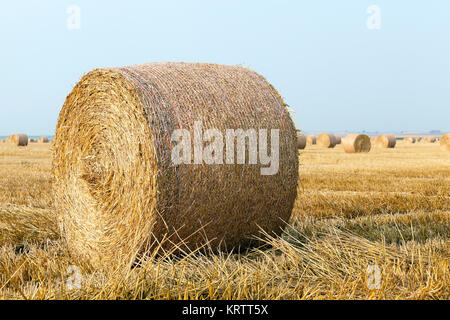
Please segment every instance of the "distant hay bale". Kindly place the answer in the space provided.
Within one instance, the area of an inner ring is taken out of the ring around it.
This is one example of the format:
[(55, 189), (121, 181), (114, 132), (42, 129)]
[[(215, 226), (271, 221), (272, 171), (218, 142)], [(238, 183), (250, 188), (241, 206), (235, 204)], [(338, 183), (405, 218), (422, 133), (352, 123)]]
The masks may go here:
[(394, 135), (387, 135), (383, 134), (378, 136), (376, 142), (376, 146), (382, 148), (394, 148), (396, 144), (396, 139)]
[(7, 138), (7, 142), (16, 146), (27, 146), (28, 144), (28, 136), (25, 134), (18, 133), (20, 134), (15, 134), (11, 135)]
[(312, 135), (310, 135), (306, 137), (307, 143), (307, 145), (312, 145), (316, 144), (316, 137)]
[(30, 138), (29, 141), (29, 143), (37, 143), (37, 139), (33, 138)]
[(422, 138), (421, 142), (424, 143), (434, 143), (436, 140), (436, 138), (432, 137), (426, 137)]
[(297, 148), (300, 149), (305, 149), (307, 143), (307, 139), (306, 136), (300, 133), (297, 133)]
[[(55, 205), (62, 236), (73, 255), (101, 268), (124, 261), (128, 263), (151, 252), (162, 242), (162, 250), (191, 250), (207, 244), (213, 249), (245, 247), (260, 244), (255, 238), (262, 231), (274, 235), (281, 234), (284, 224), (289, 220), (297, 193), (298, 175), (298, 159), (296, 130), (286, 106), (278, 92), (259, 74), (245, 67), (197, 63), (153, 63), (126, 67), (94, 70), (84, 75), (68, 96), (59, 115), (53, 146), (53, 166)], [(185, 143), (189, 148), (199, 134), (198, 124), (205, 130), (214, 129), (224, 135), (230, 130), (261, 133), (266, 130), (267, 157), (258, 149), (258, 163), (249, 164), (250, 150), (244, 149), (244, 163), (239, 163), (242, 151), (230, 161), (227, 152), (213, 163), (195, 162), (212, 144), (194, 146), (192, 153), (182, 152), (182, 163), (174, 163), (174, 149), (187, 139)], [(270, 167), (268, 156), (279, 154), (277, 174), (260, 171)], [(171, 134), (182, 129), (184, 133), (176, 144)]]
[(345, 152), (350, 153), (358, 153), (369, 152), (371, 149), (371, 143), (370, 139), (367, 135), (363, 134), (349, 134), (343, 139), (342, 140), (342, 144), (345, 151)]
[(41, 136), (38, 141), (40, 143), (48, 143), (49, 141), (49, 140), (47, 136)]
[(343, 143), (342, 142), (342, 138), (339, 136), (335, 136), (336, 145), (339, 144)]
[(412, 144), (416, 143), (416, 138), (414, 137), (406, 137), (405, 139), (404, 137), (404, 142)]
[(334, 135), (332, 134), (324, 133), (320, 133), (322, 134), (319, 134), (316, 140), (317, 145), (324, 148), (334, 148), (336, 145), (336, 139)]
[(448, 134), (444, 134), (440, 139), (440, 146), (442, 150), (450, 152), (450, 133), (446, 133)]

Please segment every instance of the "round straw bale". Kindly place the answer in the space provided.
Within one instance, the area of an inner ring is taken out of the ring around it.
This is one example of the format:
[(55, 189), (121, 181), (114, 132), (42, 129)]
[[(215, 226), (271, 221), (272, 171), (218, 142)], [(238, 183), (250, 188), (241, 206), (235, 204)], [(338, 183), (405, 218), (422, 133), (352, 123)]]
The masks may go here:
[[(298, 161), (296, 129), (284, 102), (279, 94), (261, 75), (245, 67), (197, 63), (152, 63), (127, 67), (94, 70), (84, 75), (68, 96), (59, 115), (53, 146), (53, 165), (55, 204), (62, 235), (74, 256), (87, 259), (92, 264), (100, 267), (124, 261), (128, 263), (151, 252), (190, 250), (207, 245), (216, 250), (251, 246), (259, 243), (255, 238), (262, 230), (270, 234), (280, 235), (285, 222), (289, 220), (297, 192)], [(234, 156), (239, 140), (248, 146), (250, 139), (231, 138), (231, 152), (226, 152), (226, 131), (247, 132), (256, 131), (259, 143), (257, 164), (249, 164), (250, 151), (247, 146), (244, 151), (245, 163), (239, 162), (242, 154)], [(199, 158), (211, 144), (195, 143), (207, 129), (214, 129), (224, 136), (224, 157), (216, 158), (214, 164), (207, 164)], [(181, 163), (174, 162), (174, 148), (181, 146), (180, 139), (186, 148), (194, 145), (192, 153), (183, 149)], [(277, 164), (279, 169), (271, 173), (261, 171)], [(175, 130), (184, 133), (178, 141), (173, 140)], [(268, 145), (266, 155), (259, 148)]]
[(27, 146), (28, 144), (28, 136), (25, 134), (18, 133), (20, 134), (15, 134), (11, 135), (7, 138), (7, 142), (16, 146)]
[(307, 145), (312, 145), (316, 144), (316, 137), (312, 135), (310, 135), (306, 137), (307, 143)]
[(307, 139), (305, 135), (300, 133), (297, 133), (297, 148), (300, 149), (305, 149), (307, 143)]
[(341, 136), (335, 136), (336, 145), (339, 144), (343, 143), (342, 142), (342, 140)]
[(30, 138), (29, 141), (29, 143), (37, 143), (37, 139), (33, 138)]
[(394, 135), (387, 135), (383, 134), (378, 136), (376, 142), (376, 146), (383, 148), (394, 148), (396, 144), (396, 139)]
[(346, 153), (356, 153), (369, 152), (371, 148), (371, 144), (370, 139), (367, 135), (363, 134), (349, 134), (343, 139), (342, 140), (342, 144)]
[(407, 143), (415, 144), (414, 143), (416, 142), (416, 138), (414, 137), (409, 137), (411, 136), (404, 138), (404, 142)]
[(41, 136), (38, 141), (40, 143), (48, 143), (49, 141), (49, 140), (47, 136)]
[(319, 134), (316, 141), (318, 146), (325, 148), (334, 148), (336, 144), (336, 139), (334, 135), (332, 134), (324, 133), (320, 133), (322, 134)]
[(450, 133), (446, 133), (448, 134), (444, 134), (440, 139), (440, 146), (442, 150), (450, 152)]

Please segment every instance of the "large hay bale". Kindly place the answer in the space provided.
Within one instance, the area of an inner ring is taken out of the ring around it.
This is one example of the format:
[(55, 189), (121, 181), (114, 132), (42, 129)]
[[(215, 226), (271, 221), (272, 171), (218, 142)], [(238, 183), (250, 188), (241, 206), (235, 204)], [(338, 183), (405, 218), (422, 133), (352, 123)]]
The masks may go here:
[(356, 153), (369, 152), (371, 148), (371, 143), (370, 139), (367, 135), (363, 134), (349, 134), (343, 139), (342, 140), (342, 144), (345, 151), (345, 152), (350, 153)]
[(420, 141), (423, 143), (434, 143), (436, 140), (436, 138), (432, 137), (425, 137)]
[(416, 143), (416, 139), (417, 138), (413, 137), (408, 136), (410, 137), (406, 137), (402, 140), (406, 143), (412, 144)]
[(11, 135), (7, 138), (7, 142), (16, 146), (27, 146), (28, 144), (28, 137), (26, 134), (18, 133), (20, 134), (15, 134)]
[(41, 136), (38, 140), (39, 143), (48, 143), (49, 141), (48, 137), (46, 136)]
[(332, 134), (324, 133), (322, 133), (318, 135), (316, 142), (318, 146), (325, 148), (334, 148), (336, 145), (336, 139), (334, 135)]
[(444, 134), (440, 139), (440, 146), (442, 150), (450, 152), (450, 133), (446, 133), (448, 134)]
[(388, 135), (382, 134), (377, 137), (376, 144), (377, 147), (386, 148), (394, 148), (396, 144), (396, 139), (394, 135)]
[(336, 145), (337, 145), (342, 143), (342, 139), (341, 136), (335, 136)]
[[(169, 250), (177, 244), (183, 249), (194, 249), (207, 243), (214, 249), (251, 246), (259, 243), (255, 238), (263, 230), (270, 234), (280, 234), (285, 222), (289, 220), (297, 192), (298, 166), (297, 140), (295, 126), (280, 95), (261, 75), (245, 67), (195, 63), (153, 63), (120, 68), (98, 69), (85, 74), (69, 95), (59, 115), (53, 146), (54, 152), (53, 166), (55, 203), (62, 235), (74, 256), (87, 259), (93, 264), (100, 267), (124, 261), (131, 263), (135, 258), (153, 251), (159, 242), (163, 241), (162, 249)], [(181, 139), (187, 147), (202, 137), (201, 131), (214, 128), (224, 135), (227, 129), (255, 130), (267, 138), (269, 153), (273, 156), (279, 151), (278, 171), (274, 175), (261, 170), (270, 167), (259, 150), (257, 164), (249, 164), (250, 151), (248, 147), (244, 149), (245, 164), (235, 163), (243, 156), (241, 152), (235, 157), (233, 147), (229, 153), (224, 151), (224, 164), (207, 164), (197, 159), (202, 153), (203, 141), (194, 144), (193, 156), (183, 152), (181, 158), (185, 163), (174, 162), (174, 148), (182, 144), (172, 140), (175, 129), (184, 129), (187, 134)], [(275, 138), (279, 132), (279, 147)]]
[(316, 144), (316, 137), (312, 135), (310, 135), (306, 137), (307, 145), (312, 145)]
[(297, 133), (297, 148), (300, 149), (305, 149), (307, 143), (307, 139), (305, 135), (300, 133)]

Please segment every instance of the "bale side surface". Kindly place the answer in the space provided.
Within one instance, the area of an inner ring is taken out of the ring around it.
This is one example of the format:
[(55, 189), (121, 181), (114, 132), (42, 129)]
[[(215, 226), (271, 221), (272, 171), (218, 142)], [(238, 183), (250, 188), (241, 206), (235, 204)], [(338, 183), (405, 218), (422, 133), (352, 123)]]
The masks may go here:
[[(120, 68), (94, 70), (85, 75), (68, 96), (59, 116), (53, 145), (54, 155), (53, 166), (55, 203), (62, 234), (73, 254), (98, 266), (123, 261), (133, 261), (135, 257), (153, 250), (160, 241), (167, 250), (184, 240), (183, 248), (192, 249), (205, 244), (207, 239), (212, 248), (246, 246), (257, 244), (254, 238), (262, 229), (271, 234), (280, 234), (285, 222), (289, 220), (296, 196), (298, 176), (298, 159), (296, 130), (285, 104), (275, 89), (262, 76), (244, 67), (191, 63), (153, 63)], [(188, 164), (174, 165), (171, 160), (172, 143), (170, 134), (176, 129), (186, 129), (194, 138), (194, 121), (201, 121), (204, 130), (214, 128), (225, 134), (225, 129), (267, 129), (270, 143), (270, 129), (279, 129), (279, 171), (274, 175), (260, 175), (261, 164)]]
[(343, 143), (342, 142), (342, 138), (339, 136), (335, 136), (336, 145), (339, 144)]
[(369, 152), (371, 148), (371, 143), (370, 139), (367, 135), (363, 134), (349, 134), (343, 139), (342, 140), (342, 144), (345, 151), (345, 152), (350, 153), (358, 153)]
[(334, 148), (336, 145), (336, 139), (334, 135), (332, 134), (324, 133), (320, 133), (322, 134), (319, 134), (316, 140), (317, 145), (324, 148)]
[(376, 146), (380, 147), (381, 148), (394, 148), (396, 144), (396, 139), (394, 135), (387, 135), (383, 134), (378, 136), (376, 142)]

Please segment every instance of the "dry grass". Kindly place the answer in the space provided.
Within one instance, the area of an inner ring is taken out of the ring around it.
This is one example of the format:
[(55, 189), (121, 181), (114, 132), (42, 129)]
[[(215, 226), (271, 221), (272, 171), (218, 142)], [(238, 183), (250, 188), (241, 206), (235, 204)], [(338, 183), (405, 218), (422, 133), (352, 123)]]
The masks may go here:
[[(395, 149), (378, 149), (366, 154), (346, 154), (341, 145), (331, 150), (312, 146), (300, 152), (300, 193), (296, 201), (292, 220), (281, 237), (262, 235), (268, 246), (238, 253), (210, 253), (207, 249), (176, 256), (155, 256), (147, 258), (126, 273), (116, 272), (104, 273), (74, 259), (61, 239), (56, 224), (51, 192), (50, 153), (48, 144), (33, 144), (24, 149), (0, 144), (0, 298), (23, 299), (450, 299), (450, 227), (450, 154), (441, 150), (437, 144), (410, 144), (399, 142)], [(381, 272), (379, 289), (369, 289), (367, 268), (375, 264)], [(73, 265), (79, 266), (82, 276), (81, 288), (70, 289), (71, 274), (69, 267)]]

